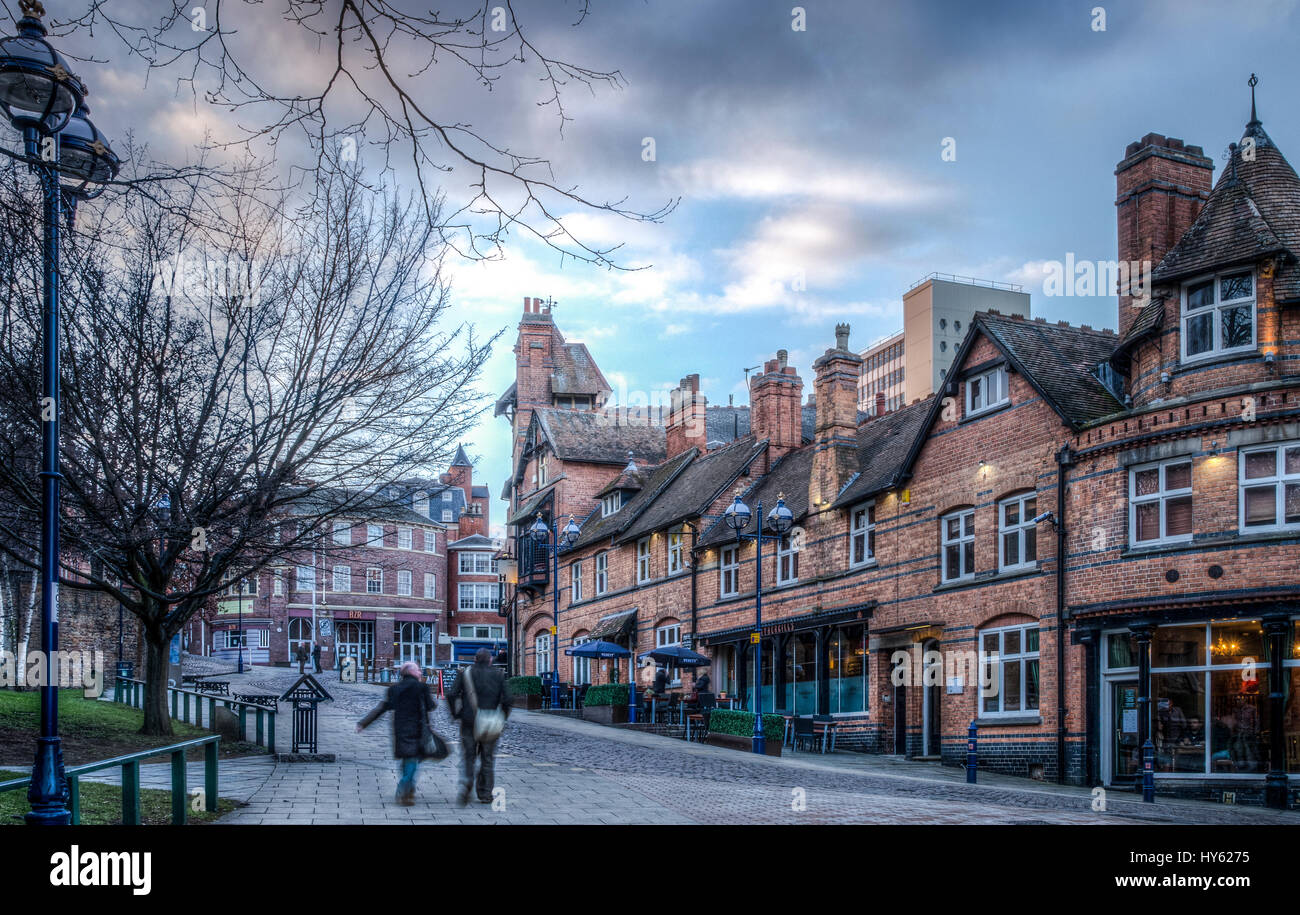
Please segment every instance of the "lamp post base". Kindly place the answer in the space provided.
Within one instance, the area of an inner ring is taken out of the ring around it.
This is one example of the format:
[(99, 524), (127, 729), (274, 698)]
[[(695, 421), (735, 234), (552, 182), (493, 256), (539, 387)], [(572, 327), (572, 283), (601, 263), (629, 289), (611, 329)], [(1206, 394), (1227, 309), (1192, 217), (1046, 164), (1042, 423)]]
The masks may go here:
[(752, 752), (761, 755), (765, 754), (765, 738), (760, 734), (755, 734), (752, 739)]
[(1267, 807), (1275, 809), (1288, 809), (1288, 782), (1287, 775), (1282, 772), (1271, 771), (1266, 775), (1265, 790), (1265, 803)]
[(72, 815), (67, 807), (68, 787), (64, 773), (60, 737), (39, 737), (37, 741), (37, 753), (33, 771), (33, 776), (28, 792), (28, 799), (33, 809), (23, 817), (27, 825), (68, 825)]

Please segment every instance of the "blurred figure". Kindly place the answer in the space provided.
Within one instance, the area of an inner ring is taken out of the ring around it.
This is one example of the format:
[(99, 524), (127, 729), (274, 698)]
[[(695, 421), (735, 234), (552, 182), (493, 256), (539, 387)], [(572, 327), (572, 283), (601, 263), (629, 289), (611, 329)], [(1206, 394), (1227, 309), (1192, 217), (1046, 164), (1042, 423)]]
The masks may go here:
[(403, 806), (413, 806), (419, 760), (426, 758), (440, 759), (447, 755), (445, 749), (441, 749), (429, 723), (429, 715), (435, 706), (435, 701), (423, 679), (419, 666), (410, 660), (402, 665), (400, 680), (388, 688), (385, 698), (355, 726), (358, 733), (387, 711), (395, 713), (392, 726), (394, 755), (401, 763), (401, 777), (397, 785), (396, 802)]
[(697, 692), (709, 692), (711, 685), (711, 678), (709, 673), (706, 669), (695, 681), (695, 685)]
[(669, 678), (667, 670), (663, 667), (659, 667), (654, 677), (653, 690), (657, 696), (663, 696), (669, 685)]
[(494, 784), (494, 768), (497, 738), (480, 740), (476, 735), (475, 725), (480, 715), (499, 711), (504, 718), (508, 718), (511, 701), (503, 673), (491, 663), (491, 654), (485, 647), (476, 652), (474, 664), (464, 669), (447, 691), (446, 698), (451, 716), (460, 720), (462, 755), (462, 773), (458, 803), (462, 806), (468, 804), (471, 789), (475, 790), (479, 803), (491, 803)]
[(319, 643), (313, 643), (312, 654), (315, 669), (315, 673), (319, 674), (322, 673), (321, 660), (321, 647)]

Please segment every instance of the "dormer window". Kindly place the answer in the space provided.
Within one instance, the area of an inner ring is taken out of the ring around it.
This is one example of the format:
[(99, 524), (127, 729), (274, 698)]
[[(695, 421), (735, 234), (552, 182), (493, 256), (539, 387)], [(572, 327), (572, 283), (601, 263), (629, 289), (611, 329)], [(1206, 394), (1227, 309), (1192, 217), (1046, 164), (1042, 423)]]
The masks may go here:
[(1250, 350), (1255, 346), (1255, 292), (1253, 272), (1248, 270), (1199, 280), (1185, 285), (1182, 291), (1182, 357), (1185, 362)]
[(1009, 393), (1006, 366), (998, 367), (970, 377), (966, 382), (966, 413), (968, 417), (992, 410), (1009, 402)]
[(602, 517), (606, 517), (615, 513), (622, 507), (623, 501), (623, 495), (622, 491), (616, 491), (604, 497), (602, 501)]

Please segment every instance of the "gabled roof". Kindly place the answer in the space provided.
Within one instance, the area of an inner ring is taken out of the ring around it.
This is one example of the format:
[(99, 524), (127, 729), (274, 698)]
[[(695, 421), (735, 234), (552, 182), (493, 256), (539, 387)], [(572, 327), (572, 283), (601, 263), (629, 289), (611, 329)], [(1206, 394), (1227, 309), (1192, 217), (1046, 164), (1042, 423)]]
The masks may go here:
[(494, 416), (500, 416), (506, 413), (510, 408), (517, 406), (517, 382), (513, 382), (496, 402), (494, 410)]
[[(759, 502), (765, 517), (777, 505), (778, 499), (783, 493), (786, 507), (793, 513), (795, 525), (807, 515), (810, 483), (815, 447), (806, 446), (785, 455), (754, 485), (741, 497), (755, 515), (744, 533), (756, 533)], [(705, 547), (735, 539), (737, 533), (718, 518), (700, 538), (699, 547)]]
[(1164, 321), (1165, 301), (1164, 297), (1155, 297), (1144, 306), (1117, 346), (1114, 355), (1126, 355), (1129, 349), (1140, 340), (1158, 331), (1163, 327)]
[(534, 412), (533, 417), (556, 455), (560, 460), (593, 463), (626, 463), (629, 453), (641, 464), (658, 464), (666, 458), (665, 429), (643, 417), (622, 409), (590, 411), (555, 409), (541, 409)]
[[(1087, 423), (1121, 411), (1125, 408), (1101, 382), (1095, 373), (1099, 364), (1109, 359), (1116, 349), (1118, 338), (1114, 332), (1026, 318), (986, 311), (975, 313), (971, 327), (954, 357), (948, 383), (955, 383), (975, 342), (982, 334), (1005, 356), (1010, 366), (1029, 383), (1070, 428), (1076, 431)], [(943, 398), (936, 395), (930, 402), (929, 409), (901, 469), (903, 474), (909, 474), (942, 408)]]
[(458, 444), (456, 455), (449, 466), (472, 466), (472, 465), (466, 454), (462, 445)]
[(1257, 120), (1252, 117), (1243, 136), (1242, 144), (1253, 143), (1253, 158), (1248, 160), (1240, 148), (1220, 177), (1199, 216), (1153, 271), (1152, 280), (1158, 283), (1174, 282), (1227, 267), (1253, 262), (1270, 255), (1283, 254), (1283, 261), (1274, 278), (1274, 292), (1279, 303), (1300, 299), (1300, 178)]
[(581, 534), (572, 549), (578, 549), (596, 542), (619, 536), (655, 499), (681, 470), (687, 466), (699, 452), (692, 448), (651, 468), (646, 468), (643, 486), (616, 512), (604, 517), (598, 506), (581, 525)]
[(910, 450), (924, 426), (936, 395), (871, 420), (860, 426), (858, 432), (858, 469), (850, 479), (834, 502), (833, 507), (845, 507), (860, 502), (896, 485)]
[(697, 458), (670, 482), (662, 494), (638, 514), (634, 522), (626, 526), (619, 536), (620, 540), (635, 539), (660, 529), (703, 514), (716, 499), (727, 490), (742, 473), (767, 448), (767, 441), (747, 437), (741, 440)]
[(1012, 316), (983, 311), (975, 316), (976, 323), (994, 344), (1005, 353), (1013, 366), (1073, 428), (1122, 410), (1123, 406), (1095, 375), (1098, 364), (1109, 359), (1119, 340), (1114, 332)]
[(596, 395), (607, 394), (612, 390), (584, 343), (563, 343), (554, 349), (555, 365), (551, 378), (551, 395)]
[(531, 495), (519, 508), (514, 514), (507, 519), (506, 524), (510, 526), (518, 525), (521, 521), (530, 520), (548, 498), (554, 495), (554, 480), (545, 487)]

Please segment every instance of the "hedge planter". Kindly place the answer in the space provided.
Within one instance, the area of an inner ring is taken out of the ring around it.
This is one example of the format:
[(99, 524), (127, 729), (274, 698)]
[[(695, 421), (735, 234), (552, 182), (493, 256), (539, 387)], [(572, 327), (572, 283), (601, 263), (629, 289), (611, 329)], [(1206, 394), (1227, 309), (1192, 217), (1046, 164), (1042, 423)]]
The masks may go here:
[[(737, 735), (708, 733), (705, 738), (704, 742), (710, 745), (738, 750), (745, 752), (753, 752), (753, 737), (741, 737)], [(778, 757), (782, 756), (782, 744), (779, 738), (775, 741), (765, 738), (764, 755)]]
[(513, 698), (513, 706), (529, 710), (540, 710), (543, 706), (543, 698), (538, 695), (525, 694), (521, 696), (517, 696)]
[(628, 719), (628, 709), (626, 705), (619, 706), (605, 705), (585, 705), (582, 710), (582, 716), (584, 720), (607, 725), (627, 723)]

